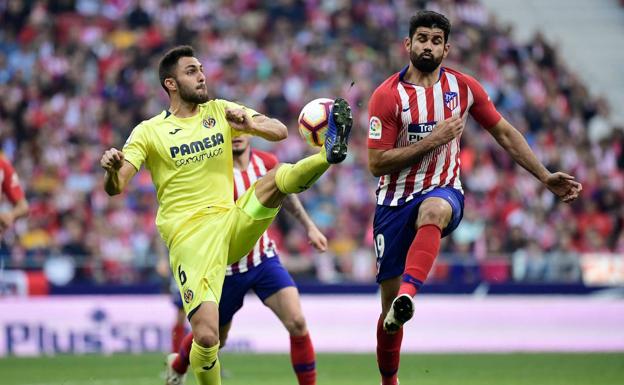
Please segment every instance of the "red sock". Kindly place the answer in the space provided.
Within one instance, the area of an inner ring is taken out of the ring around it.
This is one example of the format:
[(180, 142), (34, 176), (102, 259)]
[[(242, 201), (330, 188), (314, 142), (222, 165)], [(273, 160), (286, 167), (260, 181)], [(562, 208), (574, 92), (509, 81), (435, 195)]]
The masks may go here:
[(385, 317), (380, 316), (377, 326), (377, 358), (378, 366), (382, 381), (382, 385), (397, 385), (397, 375), (399, 367), (400, 355), (400, 351), (403, 334), (403, 328), (400, 328), (398, 332), (394, 334), (387, 334), (383, 329), (383, 318)]
[(172, 329), (172, 352), (176, 352), (180, 349), (180, 345), (186, 333), (185, 326), (182, 322), (182, 324), (176, 324)]
[(178, 373), (182, 374), (186, 373), (187, 369), (190, 364), (190, 354), (193, 338), (193, 333), (188, 333), (183, 339), (180, 345), (179, 353), (175, 360), (173, 361), (172, 366), (174, 370)]
[(315, 355), (314, 350), (309, 333), (303, 336), (290, 336), (290, 352), (292, 365), (297, 377), (299, 385), (316, 385)]
[(420, 226), (417, 231), (416, 236), (409, 249), (406, 260), (406, 265), (399, 290), (398, 295), (407, 294), (413, 297), (425, 281), (433, 265), (435, 259), (439, 252), (441, 237), (441, 230), (438, 226), (431, 224)]

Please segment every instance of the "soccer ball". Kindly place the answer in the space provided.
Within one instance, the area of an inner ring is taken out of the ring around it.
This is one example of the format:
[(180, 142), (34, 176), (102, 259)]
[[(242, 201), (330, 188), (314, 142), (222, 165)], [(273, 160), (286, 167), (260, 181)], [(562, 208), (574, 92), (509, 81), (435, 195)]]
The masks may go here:
[(334, 102), (332, 99), (324, 98), (319, 98), (311, 101), (304, 106), (298, 118), (298, 127), (301, 137), (311, 146), (316, 147), (320, 147), (324, 145), (326, 133), (328, 128), (328, 123), (330, 112)]

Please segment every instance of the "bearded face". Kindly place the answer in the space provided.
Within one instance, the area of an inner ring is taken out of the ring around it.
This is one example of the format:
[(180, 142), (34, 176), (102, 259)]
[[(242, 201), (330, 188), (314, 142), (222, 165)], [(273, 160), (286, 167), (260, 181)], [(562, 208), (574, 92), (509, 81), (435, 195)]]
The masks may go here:
[(418, 27), (415, 32), (409, 45), (409, 54), (412, 65), (419, 71), (423, 73), (430, 73), (438, 68), (448, 52), (448, 46), (445, 42), (444, 37), (444, 32), (438, 28), (434, 28)]
[(425, 49), (423, 52), (419, 53), (413, 48), (410, 52), (410, 60), (413, 66), (421, 72), (426, 73), (430, 73), (434, 71), (441, 63), (443, 59), (443, 55), (434, 56), (431, 50)]
[(181, 100), (188, 103), (197, 104), (201, 104), (207, 102), (209, 99), (208, 89), (206, 83), (206, 78), (203, 72), (203, 67), (196, 57), (181, 57), (177, 63), (174, 76), (171, 76), (172, 80), (175, 81), (175, 87)]
[(209, 98), (207, 87), (205, 83), (202, 83), (198, 85), (187, 85), (180, 81), (176, 80), (178, 84), (178, 89), (180, 97), (182, 100), (189, 103), (200, 104), (207, 102)]

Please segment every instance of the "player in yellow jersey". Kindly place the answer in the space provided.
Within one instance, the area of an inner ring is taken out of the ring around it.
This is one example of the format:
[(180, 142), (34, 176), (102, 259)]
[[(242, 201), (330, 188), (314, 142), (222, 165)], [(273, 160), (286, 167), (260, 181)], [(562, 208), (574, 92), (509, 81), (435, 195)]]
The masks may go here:
[(149, 171), (156, 189), (159, 203), (156, 225), (169, 250), (171, 267), (181, 294), (194, 337), (190, 357), (191, 366), (200, 385), (221, 384), (217, 354), (219, 346), (218, 306), (227, 263), (232, 263), (248, 253), (273, 220), (287, 194), (305, 191), (334, 163), (340, 163), (346, 156), (348, 138), (352, 122), (350, 107), (344, 99), (336, 99), (331, 113), (325, 145), (319, 153), (292, 164), (280, 164), (261, 178), (235, 202), (232, 197), (233, 179), (232, 136), (244, 133), (262, 137), (271, 141), (279, 141), (287, 137), (287, 129), (282, 123), (243, 106), (224, 100), (209, 100), (203, 68), (190, 46), (179, 46), (166, 53), (159, 63), (159, 81), (171, 99), (168, 110), (136, 126), (121, 151), (111, 147), (101, 157), (101, 166), (106, 170), (104, 187), (109, 196), (121, 193), (143, 163)]

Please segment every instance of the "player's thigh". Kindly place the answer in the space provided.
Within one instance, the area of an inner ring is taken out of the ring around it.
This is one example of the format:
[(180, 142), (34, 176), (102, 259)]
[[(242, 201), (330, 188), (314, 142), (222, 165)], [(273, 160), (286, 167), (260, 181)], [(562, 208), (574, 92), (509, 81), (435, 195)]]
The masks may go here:
[(231, 323), (234, 316), (243, 306), (246, 293), (250, 290), (252, 282), (250, 282), (249, 276), (252, 272), (245, 272), (247, 273), (235, 274), (230, 276), (226, 276), (223, 286), (221, 299), (219, 303), (219, 323), (220, 327), (227, 324)]
[[(221, 295), (226, 266), (226, 258), (229, 240), (228, 230), (231, 226), (232, 217), (227, 215), (216, 215), (191, 221), (185, 225), (184, 229), (179, 231), (169, 249), (171, 269), (183, 302), (184, 309), (189, 319), (202, 303), (208, 301), (218, 303)], [(219, 228), (223, 231), (214, 231)]]
[(418, 206), (418, 202), (412, 201), (396, 207), (378, 205), (376, 208), (373, 224), (375, 251), (377, 259), (377, 275), (376, 279), (379, 284), (388, 279), (399, 276), (403, 273), (407, 252), (416, 234), (416, 230), (414, 225), (416, 218)]
[(297, 289), (293, 286), (283, 288), (269, 297), (263, 303), (272, 310), (280, 320), (284, 323), (293, 318), (302, 318), (303, 314), (300, 302), (300, 297)]
[(194, 340), (204, 347), (210, 347), (216, 345), (219, 341), (218, 308), (217, 303), (210, 301), (203, 302), (199, 307), (194, 309), (190, 322)]
[(236, 202), (235, 217), (232, 230), (229, 241), (229, 249), (227, 255), (227, 264), (234, 263), (251, 251), (257, 242), (273, 221), (280, 208), (271, 208), (264, 206), (254, 198), (256, 184), (244, 193)]
[(278, 257), (273, 257), (262, 263), (258, 268), (260, 273), (254, 285), (253, 289), (262, 302), (274, 312), (282, 322), (288, 322), (294, 319), (302, 318), (302, 314), (299, 295), (292, 277), (279, 261)]
[(420, 227), (426, 225), (435, 225), (442, 229), (444, 229), (449, 223), (452, 216), (452, 207), (446, 200), (436, 197), (428, 198), (423, 201), (419, 210), (419, 214), (417, 220), (416, 227)]
[(418, 209), (418, 215), (416, 223), (416, 228), (429, 224), (434, 224), (443, 230), (442, 235), (444, 237), (451, 233), (459, 224), (463, 216), (464, 199), (463, 194), (457, 190), (449, 187), (442, 187), (433, 190), (424, 195), (424, 198)]

